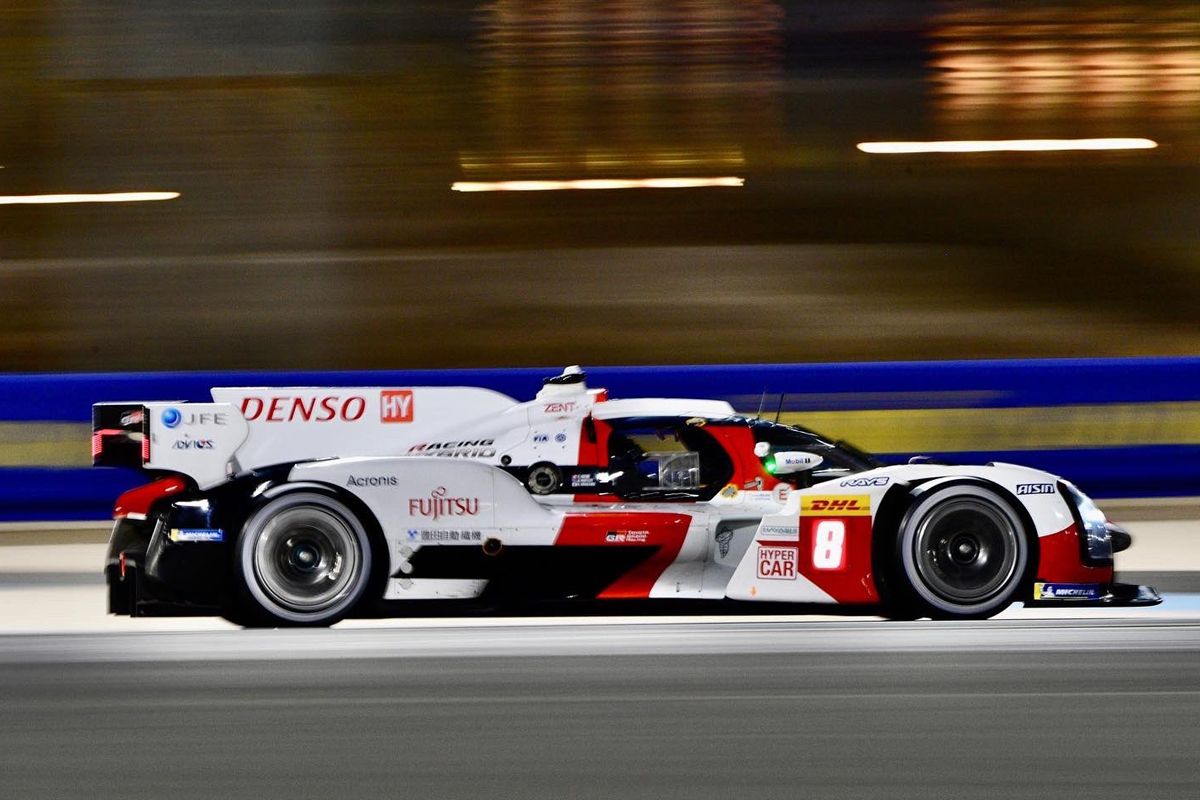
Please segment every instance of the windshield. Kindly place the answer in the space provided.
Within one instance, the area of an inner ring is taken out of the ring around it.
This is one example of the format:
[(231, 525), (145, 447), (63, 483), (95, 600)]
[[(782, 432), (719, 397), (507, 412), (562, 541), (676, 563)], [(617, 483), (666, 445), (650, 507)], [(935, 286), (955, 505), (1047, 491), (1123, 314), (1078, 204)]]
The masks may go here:
[(756, 443), (766, 443), (769, 448), (759, 457), (764, 461), (782, 452), (804, 452), (820, 457), (821, 461), (811, 470), (778, 476), (801, 487), (873, 469), (883, 465), (870, 455), (843, 441), (831, 441), (808, 429), (760, 420), (749, 420)]

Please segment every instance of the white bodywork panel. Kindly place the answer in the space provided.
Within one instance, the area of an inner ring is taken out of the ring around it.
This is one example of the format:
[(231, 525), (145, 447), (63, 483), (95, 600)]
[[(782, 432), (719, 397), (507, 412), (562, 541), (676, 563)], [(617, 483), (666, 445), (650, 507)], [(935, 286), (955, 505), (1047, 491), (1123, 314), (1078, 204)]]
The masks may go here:
[[(495, 539), (506, 545), (552, 545), (561, 525), (562, 515), (537, 503), (519, 482), (505, 472), (488, 465), (464, 459), (440, 460), (412, 457), (364, 457), (304, 463), (293, 468), (288, 478), (292, 481), (317, 481), (344, 489), (361, 499), (379, 522), (388, 545), (389, 575), (404, 573), (407, 562), (421, 548), (431, 546), (481, 547), (486, 540)], [(389, 581), (385, 599), (425, 599), (478, 596), (485, 586), (485, 581), (412, 580), (397, 576)]]
[(969, 465), (907, 464), (888, 467), (817, 485), (805, 491), (814, 492), (819, 490), (827, 493), (834, 486), (843, 491), (851, 487), (855, 493), (869, 493), (881, 499), (888, 485), (862, 486), (875, 478), (887, 478), (892, 482), (906, 482), (967, 477), (979, 478), (998, 485), (1014, 495), (1028, 513), (1040, 538), (1061, 531), (1073, 523), (1071, 512), (1057, 492), (1058, 476), (1031, 468), (1005, 463), (995, 463), (991, 466)]
[(732, 406), (725, 401), (664, 398), (638, 398), (607, 401), (594, 409), (593, 414), (596, 419), (615, 419), (631, 417), (688, 417), (719, 418), (733, 416), (735, 412)]
[(248, 434), (248, 424), (233, 407), (223, 403), (144, 403), (149, 419), (149, 458), (144, 460), (144, 466), (149, 469), (172, 471), (192, 476), (201, 490), (210, 488), (226, 481), (230, 476), (230, 462), (238, 448), (244, 443)]
[(235, 451), (235, 473), (265, 466), (318, 458), (404, 454), (411, 447), (449, 437), (461, 441), (463, 432), (479, 421), (491, 422), (518, 404), (512, 398), (490, 390), (466, 387), (426, 387), (252, 388), (213, 388), (214, 401), (226, 403), (243, 417), (250, 431), (244, 444)]

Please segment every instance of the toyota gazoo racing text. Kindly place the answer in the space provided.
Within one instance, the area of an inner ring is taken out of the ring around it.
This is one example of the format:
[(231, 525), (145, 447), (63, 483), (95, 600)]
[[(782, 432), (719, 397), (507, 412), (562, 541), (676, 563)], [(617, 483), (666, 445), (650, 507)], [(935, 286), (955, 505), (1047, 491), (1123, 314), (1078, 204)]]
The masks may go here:
[(1131, 539), (1069, 481), (1017, 465), (955, 466), (919, 461), (883, 468), (868, 455), (804, 429), (739, 415), (724, 401), (678, 399), (608, 399), (605, 391), (589, 389), (579, 368), (568, 368), (525, 403), (480, 387), (216, 388), (211, 403), (106, 403), (93, 406), (93, 460), (96, 465), (136, 467), (156, 479), (119, 497), (106, 565), (110, 612), (133, 615), (219, 614), (242, 625), (328, 625), (346, 617), (516, 609), (585, 602), (619, 609), (624, 601), (696, 601), (700, 604), (832, 604), (873, 608), (893, 617), (986, 618), (1017, 602), (1046, 605), (1149, 605), (1160, 601), (1150, 588), (1114, 583), (1113, 553), (1128, 548)]

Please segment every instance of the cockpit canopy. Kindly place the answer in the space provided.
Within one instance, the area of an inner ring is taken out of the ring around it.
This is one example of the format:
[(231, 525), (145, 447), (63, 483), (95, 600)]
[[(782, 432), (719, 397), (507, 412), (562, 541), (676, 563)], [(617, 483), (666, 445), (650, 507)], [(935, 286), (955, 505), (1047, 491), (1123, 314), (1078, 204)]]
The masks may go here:
[(715, 496), (735, 475), (734, 457), (728, 450), (729, 438), (715, 436), (714, 431), (748, 427), (757, 446), (755, 453), (737, 453), (743, 464), (756, 458), (762, 474), (770, 475), (774, 457), (782, 453), (808, 453), (820, 459), (815, 467), (776, 477), (797, 486), (806, 486), (874, 468), (878, 465), (871, 457), (844, 443), (831, 442), (810, 431), (757, 419), (733, 416), (718, 419), (671, 417), (630, 417), (608, 420), (612, 427), (608, 440), (608, 470), (604, 481), (623, 499), (704, 500)]

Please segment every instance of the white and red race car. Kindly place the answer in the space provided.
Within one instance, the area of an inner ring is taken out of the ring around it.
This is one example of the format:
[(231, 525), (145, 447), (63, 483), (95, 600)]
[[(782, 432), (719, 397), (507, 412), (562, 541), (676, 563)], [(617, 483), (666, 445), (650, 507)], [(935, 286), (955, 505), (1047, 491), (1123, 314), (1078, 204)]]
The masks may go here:
[(106, 568), (111, 612), (135, 615), (219, 614), (244, 625), (328, 625), (348, 616), (388, 616), (589, 604), (620, 610), (627, 600), (683, 608), (679, 601), (763, 609), (790, 604), (860, 606), (898, 617), (985, 618), (1014, 603), (1144, 605), (1160, 602), (1152, 588), (1113, 583), (1113, 553), (1130, 546), (1130, 535), (1108, 522), (1092, 501), (1062, 478), (1016, 465), (955, 466), (924, 462), (882, 467), (865, 454), (807, 430), (738, 414), (724, 401), (655, 398), (609, 400), (604, 390), (589, 389), (579, 368), (568, 368), (525, 403), (480, 387), (216, 388), (211, 403), (106, 403), (93, 406), (93, 460), (96, 465), (136, 467), (159, 477), (119, 497)]

